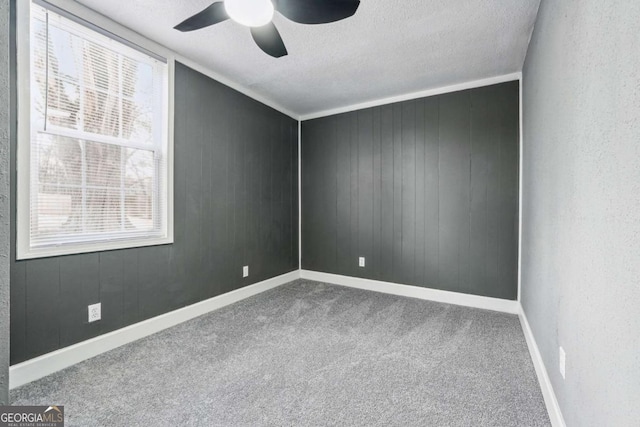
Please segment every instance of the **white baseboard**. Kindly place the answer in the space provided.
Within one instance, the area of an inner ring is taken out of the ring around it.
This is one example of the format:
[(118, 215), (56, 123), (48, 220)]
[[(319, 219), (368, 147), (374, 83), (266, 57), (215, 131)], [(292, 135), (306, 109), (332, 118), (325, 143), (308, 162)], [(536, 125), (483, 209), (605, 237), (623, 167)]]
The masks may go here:
[(551, 422), (554, 427), (566, 427), (554, 390), (534, 337), (524, 311), (520, 305), (519, 317), (525, 337), (542, 392), (545, 403)]
[(10, 367), (10, 388), (13, 389), (108, 351), (215, 310), (284, 284), (300, 278), (299, 269), (291, 272), (211, 298), (177, 310), (169, 312), (94, 338), (38, 357), (15, 365)]
[(514, 314), (518, 314), (538, 379), (551, 422), (554, 427), (566, 427), (559, 405), (545, 366), (525, 314), (519, 302), (419, 287), (394, 283), (359, 278), (305, 270), (298, 270), (266, 280), (126, 327), (68, 347), (61, 349), (10, 367), (10, 389), (15, 388), (36, 380), (113, 349), (226, 306), (300, 278), (390, 294)]
[(515, 314), (519, 314), (519, 305), (517, 301), (508, 300), (446, 291), (388, 282), (353, 277), (306, 270), (300, 270), (300, 278), (351, 287), (361, 289), (408, 297), (464, 306), (484, 309)]

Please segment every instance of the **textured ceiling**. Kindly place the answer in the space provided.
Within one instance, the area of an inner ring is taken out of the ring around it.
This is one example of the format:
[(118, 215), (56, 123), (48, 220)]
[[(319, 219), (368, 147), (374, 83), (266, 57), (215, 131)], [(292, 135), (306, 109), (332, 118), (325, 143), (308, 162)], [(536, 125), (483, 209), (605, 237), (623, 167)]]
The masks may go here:
[(355, 16), (335, 23), (322, 25), (303, 25), (294, 23), (277, 14), (274, 20), (288, 48), (289, 56), (277, 59), (267, 56), (255, 46), (247, 28), (230, 21), (190, 33), (181, 33), (172, 29), (174, 25), (211, 4), (212, 0), (76, 0), (80, 3), (157, 42), (295, 114), (304, 115), (388, 97), (521, 71), (540, 0), (363, 0)]

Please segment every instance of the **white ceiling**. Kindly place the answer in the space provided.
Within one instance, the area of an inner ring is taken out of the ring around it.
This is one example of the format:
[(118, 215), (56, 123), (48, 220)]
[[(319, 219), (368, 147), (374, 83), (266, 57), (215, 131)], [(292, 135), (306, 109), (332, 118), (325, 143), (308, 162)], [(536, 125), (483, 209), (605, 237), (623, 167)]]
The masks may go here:
[(521, 71), (540, 0), (362, 0), (356, 15), (345, 20), (325, 25), (303, 25), (294, 23), (277, 14), (274, 19), (289, 52), (288, 56), (278, 59), (267, 56), (255, 46), (248, 29), (230, 20), (192, 33), (181, 33), (172, 29), (176, 24), (211, 4), (210, 0), (75, 0), (80, 3), (149, 38), (283, 108), (300, 116), (389, 97), (507, 74)]

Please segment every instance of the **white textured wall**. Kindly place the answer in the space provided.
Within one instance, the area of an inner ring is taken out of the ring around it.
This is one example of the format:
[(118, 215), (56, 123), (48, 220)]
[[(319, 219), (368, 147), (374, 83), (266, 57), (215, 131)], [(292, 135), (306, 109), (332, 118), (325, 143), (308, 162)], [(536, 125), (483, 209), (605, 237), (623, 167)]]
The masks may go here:
[[(640, 0), (543, 0), (526, 60), (523, 75), (523, 107), (524, 121), (522, 302), (548, 370), (566, 422), (570, 426), (640, 426)], [(563, 345), (567, 355), (566, 380), (558, 372), (558, 345)]]
[(0, 404), (8, 404), (9, 336), (9, 209), (9, 141), (8, 137), (9, 129), (9, 7), (8, 1), (0, 1), (0, 8)]

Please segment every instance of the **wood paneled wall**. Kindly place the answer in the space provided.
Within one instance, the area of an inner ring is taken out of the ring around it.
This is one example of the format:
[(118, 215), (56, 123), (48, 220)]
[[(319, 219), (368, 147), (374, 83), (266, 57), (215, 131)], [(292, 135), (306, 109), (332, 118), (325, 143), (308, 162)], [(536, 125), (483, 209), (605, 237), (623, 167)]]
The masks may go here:
[[(298, 248), (297, 121), (280, 113), (180, 64), (176, 64), (175, 93), (175, 243), (168, 245), (15, 262), (15, 253), (11, 267), (11, 360), (14, 364), (131, 324), (298, 268)], [(87, 305), (102, 301), (102, 321), (87, 323)], [(242, 265), (250, 265), (250, 277), (242, 279)], [(14, 178), (12, 200), (16, 201)], [(15, 243), (15, 220), (12, 237)], [(15, 178), (15, 155), (13, 161)]]
[[(519, 122), (519, 92), (518, 81), (388, 105), (302, 122), (302, 230), (303, 252), (302, 265), (305, 269), (515, 300), (517, 293)], [(366, 257), (366, 268), (357, 267), (360, 256)]]

